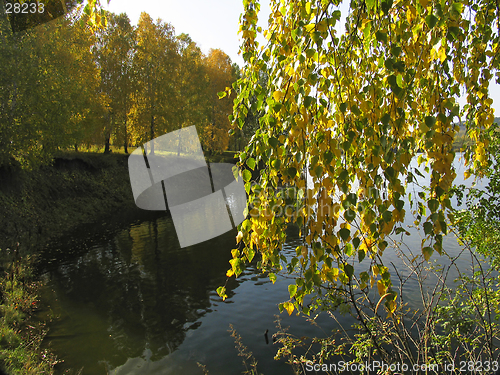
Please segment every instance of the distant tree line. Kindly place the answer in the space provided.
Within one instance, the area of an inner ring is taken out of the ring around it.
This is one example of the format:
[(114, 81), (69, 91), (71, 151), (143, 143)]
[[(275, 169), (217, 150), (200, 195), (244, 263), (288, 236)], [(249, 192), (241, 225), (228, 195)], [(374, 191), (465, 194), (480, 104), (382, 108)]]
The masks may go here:
[(80, 150), (93, 145), (101, 145), (106, 153), (111, 151), (111, 145), (122, 147), (126, 151), (158, 136), (185, 126), (196, 125), (204, 151), (215, 152), (242, 148), (248, 135), (238, 130), (233, 132), (228, 117), (232, 112), (232, 95), (219, 100), (217, 93), (225, 90), (239, 77), (239, 69), (223, 51), (213, 48), (206, 56), (188, 34), (176, 35), (173, 26), (159, 19), (155, 21), (146, 13), (141, 14), (137, 26), (132, 26), (127, 14), (106, 13), (107, 26), (96, 32), (90, 30), (84, 14), (72, 13), (67, 16), (22, 32), (13, 33), (6, 17), (0, 16), (0, 64), (2, 72), (0, 76), (0, 165), (20, 164), (28, 168), (52, 162), (55, 152), (68, 149)]

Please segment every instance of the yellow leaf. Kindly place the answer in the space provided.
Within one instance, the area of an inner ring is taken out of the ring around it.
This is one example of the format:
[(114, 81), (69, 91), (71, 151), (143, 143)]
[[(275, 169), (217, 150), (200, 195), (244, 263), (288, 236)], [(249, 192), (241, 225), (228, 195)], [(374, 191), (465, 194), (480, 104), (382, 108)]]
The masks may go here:
[(307, 32), (311, 32), (315, 27), (316, 25), (314, 23), (310, 23), (312, 24), (309, 24), (304, 27)]
[(386, 293), (387, 288), (386, 287), (382, 281), (383, 280), (378, 280), (377, 283), (377, 287), (379, 294), (381, 297), (385, 295)]
[(289, 315), (291, 315), (294, 310), (294, 305), (290, 302), (285, 302), (283, 305), (284, 309), (285, 308)]
[(337, 281), (339, 273), (339, 269), (335, 268), (332, 268), (330, 271), (332, 278), (335, 281)]
[(388, 301), (387, 302), (387, 307), (389, 311), (389, 316), (393, 316), (392, 315), (396, 309), (397, 305), (395, 301), (391, 300), (390, 300)]
[(415, 19), (417, 15), (416, 8), (410, 5), (408, 8), (407, 15), (407, 19), (410, 24)]
[(443, 44), (439, 49), (438, 54), (437, 54), (442, 64), (446, 59), (447, 57), (446, 52), (446, 48)]
[(273, 94), (274, 99), (277, 101), (281, 101), (281, 99), (282, 99), (284, 95), (283, 92), (279, 91), (275, 91)]
[(240, 231), (239, 231), (236, 237), (236, 243), (242, 242), (241, 241), (243, 237), (243, 233)]

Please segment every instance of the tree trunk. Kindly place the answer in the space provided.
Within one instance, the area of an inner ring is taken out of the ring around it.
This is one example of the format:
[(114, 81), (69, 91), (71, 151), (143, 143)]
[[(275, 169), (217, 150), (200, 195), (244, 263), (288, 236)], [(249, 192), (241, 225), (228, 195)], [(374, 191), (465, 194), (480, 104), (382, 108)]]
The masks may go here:
[(128, 137), (127, 120), (127, 111), (125, 108), (125, 113), (124, 130), (124, 150), (125, 154), (128, 154)]
[(110, 144), (111, 130), (113, 122), (113, 116), (111, 112), (109, 115), (109, 122), (108, 126), (105, 130), (105, 145), (104, 154), (107, 154), (111, 152), (110, 148)]
[(107, 132), (105, 136), (105, 143), (104, 154), (107, 154), (111, 152), (110, 147), (110, 132)]

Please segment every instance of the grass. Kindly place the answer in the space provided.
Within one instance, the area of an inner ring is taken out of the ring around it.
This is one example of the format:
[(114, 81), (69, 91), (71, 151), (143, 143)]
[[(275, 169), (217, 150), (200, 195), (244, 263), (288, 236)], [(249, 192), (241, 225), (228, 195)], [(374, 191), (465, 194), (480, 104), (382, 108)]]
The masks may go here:
[[(85, 155), (102, 155), (104, 150), (103, 146), (94, 145), (82, 148), (77, 152), (71, 150), (62, 151), (59, 157), (72, 158), (78, 157), (79, 158), (85, 158)], [(234, 151), (229, 150), (218, 153), (211, 154), (210, 152), (205, 152), (205, 157), (208, 162), (213, 163), (236, 163), (238, 160), (237, 155), (239, 151)], [(125, 154), (123, 147), (110, 145), (111, 155), (123, 155), (127, 156), (137, 148), (135, 147), (128, 147), (129, 154)], [(172, 155), (177, 156), (177, 152), (164, 152), (155, 150), (155, 154), (160, 155)], [(189, 156), (189, 154), (181, 153), (181, 156)]]
[(0, 281), (1, 302), (0, 307), (0, 369), (10, 375), (24, 375), (53, 374), (53, 368), (57, 361), (54, 355), (47, 351), (40, 348), (45, 332), (43, 324), (32, 320), (32, 315), (38, 304), (37, 290), (40, 284), (36, 281), (32, 271), (32, 265), (33, 257), (27, 256), (21, 259), (16, 252), (2, 251), (3, 264), (6, 270), (5, 275)]

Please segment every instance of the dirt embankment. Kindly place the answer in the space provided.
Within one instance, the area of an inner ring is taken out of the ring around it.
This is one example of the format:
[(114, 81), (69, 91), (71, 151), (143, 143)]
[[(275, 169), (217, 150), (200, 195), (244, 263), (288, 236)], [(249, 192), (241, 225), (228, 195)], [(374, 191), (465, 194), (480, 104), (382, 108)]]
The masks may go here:
[[(13, 167), (8, 168), (0, 167), (0, 249), (15, 248), (19, 242), (22, 252), (36, 252), (52, 240), (58, 238), (82, 225), (112, 221), (119, 217), (138, 217), (148, 212), (137, 208), (134, 201), (128, 171), (128, 154), (67, 153), (56, 158), (51, 166), (45, 166), (33, 171), (28, 171)], [(234, 152), (225, 152), (208, 158), (210, 163), (218, 162), (235, 163)]]
[(126, 155), (80, 154), (67, 154), (55, 159), (52, 166), (43, 167), (34, 171), (25, 171), (18, 168), (0, 168), (0, 249), (13, 248), (19, 241), (21, 250), (31, 250), (42, 247), (51, 239), (60, 236), (82, 224), (95, 222), (121, 211), (136, 209), (129, 180)]

